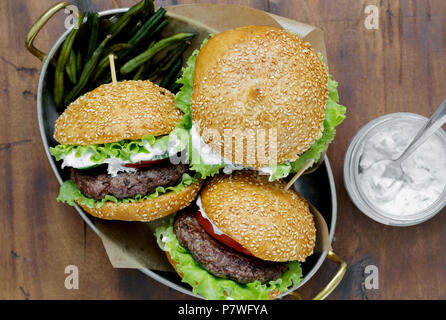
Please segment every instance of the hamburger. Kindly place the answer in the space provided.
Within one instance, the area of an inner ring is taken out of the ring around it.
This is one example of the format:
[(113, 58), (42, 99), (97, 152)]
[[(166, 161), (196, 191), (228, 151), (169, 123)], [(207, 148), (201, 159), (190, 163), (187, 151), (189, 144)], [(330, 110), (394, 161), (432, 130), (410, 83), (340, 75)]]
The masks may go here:
[(188, 144), (189, 134), (181, 125), (183, 114), (175, 105), (175, 99), (172, 93), (149, 81), (125, 81), (114, 84), (105, 84), (82, 96), (68, 106), (55, 123), (54, 138), (59, 144), (50, 149), (51, 154), (61, 163), (62, 168), (69, 168), (69, 180), (63, 182), (57, 200), (72, 205), (76, 203), (91, 215), (105, 219), (133, 221), (150, 221), (173, 213), (184, 208), (195, 199), (201, 186), (201, 181), (191, 173), (182, 156)]
[(192, 286), (194, 293), (209, 299), (273, 299), (297, 285), (301, 279), (302, 273), (300, 263), (313, 253), (316, 239), (316, 230), (313, 216), (306, 201), (293, 190), (284, 190), (286, 184), (283, 180), (272, 182), (268, 182), (268, 177), (251, 170), (235, 171), (232, 175), (221, 174), (217, 175), (206, 182), (195, 204), (178, 213), (157, 229), (155, 234), (159, 245), (165, 252), (172, 265), (185, 282)]
[(272, 27), (262, 26), (246, 26), (217, 34), (205, 42), (200, 50), (196, 50), (190, 58), (179, 82), (183, 86), (177, 96), (177, 105), (190, 116), (189, 126), (192, 138), (190, 153), (191, 168), (205, 177), (212, 176), (222, 170), (226, 173), (230, 173), (234, 170), (253, 169), (269, 175), (271, 181), (283, 178), (303, 168), (309, 160), (318, 161), (325, 152), (334, 138), (337, 126), (344, 120), (346, 108), (338, 104), (337, 84), (328, 73), (321, 55), (314, 51), (310, 44), (290, 32)]

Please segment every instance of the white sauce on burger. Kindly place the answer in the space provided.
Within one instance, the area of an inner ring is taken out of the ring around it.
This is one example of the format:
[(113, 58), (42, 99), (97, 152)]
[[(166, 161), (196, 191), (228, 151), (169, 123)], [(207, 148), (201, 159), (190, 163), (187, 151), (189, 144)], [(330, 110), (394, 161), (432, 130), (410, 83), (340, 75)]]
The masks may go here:
[(90, 159), (93, 154), (93, 152), (92, 151), (88, 151), (82, 154), (78, 157), (76, 155), (74, 151), (62, 157), (63, 161), (61, 165), (62, 169), (66, 167), (81, 168), (86, 168), (97, 165), (97, 164)]
[(213, 232), (218, 235), (225, 235), (225, 233), (220, 230), (208, 217), (205, 212), (202, 206), (201, 197), (200, 195), (199, 195), (196, 201), (196, 203), (199, 208), (201, 214), (203, 218), (209, 221), (213, 228)]
[[(103, 163), (108, 165), (107, 173), (114, 177), (120, 172), (136, 172), (135, 168), (126, 167), (125, 164), (134, 163), (138, 163), (144, 161), (158, 160), (164, 158), (174, 155), (178, 152), (178, 147), (180, 144), (180, 140), (174, 134), (169, 142), (169, 146), (167, 151), (163, 151), (161, 147), (157, 144), (152, 147), (148, 142), (144, 142), (144, 146), (148, 153), (142, 152), (131, 155), (131, 161), (126, 161), (119, 158), (113, 157), (105, 159)], [(90, 159), (93, 154), (93, 152), (89, 150), (77, 157), (75, 151), (62, 157), (63, 161), (62, 164), (62, 168), (69, 167), (80, 169), (84, 169), (98, 165)]]
[[(226, 174), (230, 174), (234, 171), (249, 169), (249, 170), (253, 170), (253, 168), (231, 163), (230, 161), (222, 157), (218, 154), (213, 151), (202, 139), (197, 130), (195, 124), (193, 124), (190, 132), (192, 139), (192, 146), (195, 150), (199, 151), (200, 157), (202, 162), (207, 165), (217, 165), (224, 164), (223, 172)], [(261, 173), (266, 174), (270, 176), (272, 175), (272, 167), (265, 167), (258, 170)]]

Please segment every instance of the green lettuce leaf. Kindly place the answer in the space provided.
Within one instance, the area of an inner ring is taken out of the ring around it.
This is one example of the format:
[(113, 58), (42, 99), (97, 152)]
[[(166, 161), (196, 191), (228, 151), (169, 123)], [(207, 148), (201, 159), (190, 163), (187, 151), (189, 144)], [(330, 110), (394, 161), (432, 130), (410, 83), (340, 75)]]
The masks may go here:
[(76, 157), (81, 157), (84, 153), (89, 152), (92, 154), (90, 160), (98, 165), (104, 163), (105, 160), (112, 157), (118, 158), (124, 161), (130, 161), (132, 155), (140, 153), (150, 153), (143, 144), (147, 143), (152, 147), (156, 145), (159, 145), (164, 153), (165, 154), (154, 157), (154, 160), (165, 158), (169, 156), (168, 147), (169, 147), (169, 143), (175, 136), (181, 142), (176, 148), (178, 152), (187, 148), (189, 141), (189, 132), (185, 128), (177, 127), (168, 135), (156, 137), (149, 135), (137, 140), (124, 140), (117, 142), (102, 144), (82, 146), (80, 145), (59, 145), (50, 148), (50, 152), (58, 162), (60, 160), (65, 156), (74, 152)]
[[(175, 99), (176, 107), (180, 109), (184, 114), (180, 127), (187, 129), (190, 129), (192, 125), (192, 113), (190, 103), (192, 95), (193, 85), (193, 81), (196, 61), (199, 51), (197, 48), (188, 59), (186, 63), (186, 67), (182, 67), (182, 75), (176, 82), (182, 85), (179, 92), (176, 94)], [(213, 34), (210, 34), (208, 38), (204, 40), (201, 45), (200, 49), (208, 42), (208, 40), (214, 36)]]
[(79, 201), (90, 208), (98, 207), (99, 208), (107, 202), (113, 202), (117, 204), (124, 203), (132, 203), (152, 199), (171, 191), (178, 193), (190, 185), (197, 182), (197, 178), (184, 173), (181, 181), (177, 186), (166, 187), (158, 186), (154, 192), (148, 195), (144, 196), (139, 195), (133, 198), (121, 199), (108, 195), (104, 198), (100, 200), (96, 200), (83, 195), (82, 193), (74, 182), (70, 180), (66, 181), (61, 185), (57, 201), (66, 203), (74, 207), (75, 201)]
[(189, 159), (190, 169), (194, 171), (199, 173), (203, 179), (213, 176), (226, 166), (223, 164), (206, 164), (202, 159), (199, 151), (192, 147), (192, 137), (190, 137), (190, 142), (188, 150), (189, 151), (188, 155)]
[(275, 290), (285, 292), (294, 287), (301, 281), (302, 273), (300, 263), (296, 261), (289, 262), (289, 270), (284, 273), (280, 278), (267, 284), (262, 284), (258, 281), (246, 284), (241, 284), (232, 280), (216, 277), (200, 266), (193, 258), (190, 252), (181, 246), (173, 230), (173, 225), (174, 217), (164, 222), (163, 225), (156, 229), (155, 234), (158, 243), (161, 249), (169, 253), (173, 260), (177, 262), (176, 268), (183, 276), (182, 282), (187, 283), (192, 286), (194, 294), (198, 294), (209, 300), (224, 300), (228, 298), (239, 300), (268, 300), (268, 291)]
[(338, 103), (339, 101), (339, 97), (337, 89), (338, 83), (329, 75), (328, 85), (329, 89), (329, 94), (326, 109), (326, 116), (324, 122), (324, 129), (321, 138), (314, 143), (300, 158), (290, 164), (291, 166), (291, 172), (297, 172), (306, 164), (308, 160), (313, 159), (315, 164), (319, 160), (322, 154), (327, 150), (330, 143), (334, 140), (336, 133), (336, 126), (342, 123), (345, 118), (346, 108)]
[(182, 124), (183, 128), (190, 129), (192, 125), (192, 121), (190, 103), (191, 95), (192, 97), (194, 70), (197, 57), (199, 51), (196, 49), (187, 61), (186, 66), (182, 70), (182, 76), (176, 82), (182, 85), (180, 90), (175, 97), (175, 101), (176, 107), (180, 109), (184, 114)]
[(274, 181), (279, 180), (285, 178), (290, 174), (292, 170), (292, 166), (290, 164), (286, 163), (287, 164), (279, 164), (268, 167), (271, 169), (271, 174), (269, 179), (270, 181)]
[[(182, 127), (189, 130), (192, 126), (192, 114), (190, 102), (191, 100), (193, 88), (193, 82), (196, 60), (200, 50), (196, 49), (188, 59), (186, 65), (182, 70), (182, 75), (176, 82), (182, 85), (180, 90), (176, 95), (175, 99), (176, 107), (180, 109), (184, 114), (182, 123)], [(200, 173), (202, 179), (216, 175), (225, 165), (214, 165), (206, 164), (201, 160), (200, 153), (192, 147), (191, 136), (189, 139), (188, 156), (191, 170)], [(200, 49), (206, 44), (209, 39), (205, 39), (202, 44)], [(210, 39), (213, 35), (213, 34), (210, 35)]]

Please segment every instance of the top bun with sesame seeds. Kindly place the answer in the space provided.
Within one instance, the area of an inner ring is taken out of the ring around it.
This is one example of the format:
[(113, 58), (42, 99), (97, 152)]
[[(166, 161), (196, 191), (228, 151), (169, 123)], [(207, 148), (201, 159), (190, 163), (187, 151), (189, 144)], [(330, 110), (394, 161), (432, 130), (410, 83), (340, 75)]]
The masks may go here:
[(231, 175), (221, 174), (208, 181), (201, 191), (201, 204), (206, 216), (218, 229), (252, 253), (255, 257), (265, 260), (280, 262), (291, 261), (305, 261), (306, 257), (312, 254), (315, 246), (316, 236), (316, 230), (313, 216), (306, 201), (293, 190), (285, 190), (286, 183), (282, 181), (269, 182), (267, 176), (261, 175), (254, 171), (244, 170), (235, 172)]
[[(231, 162), (259, 169), (266, 166), (296, 160), (322, 136), (328, 92), (328, 74), (324, 64), (308, 42), (284, 30), (265, 26), (247, 26), (223, 32), (211, 38), (201, 50), (197, 58), (194, 76), (194, 81), (191, 105), (194, 125), (196, 125), (204, 142), (220, 155)], [(264, 139), (265, 133), (267, 137), (265, 151), (269, 157), (249, 156), (249, 148), (243, 147), (243, 155), (236, 153), (236, 147), (228, 152), (224, 151), (223, 142), (228, 134), (233, 139)], [(221, 139), (215, 139), (215, 134), (205, 134), (206, 129), (220, 134)], [(277, 138), (277, 148), (273, 147), (273, 139)]]
[(159, 136), (169, 134), (181, 119), (182, 115), (181, 111), (175, 107), (174, 96), (171, 92), (149, 81), (121, 81), (123, 82), (105, 84), (85, 94), (69, 105), (62, 115), (56, 121), (54, 137), (59, 144), (70, 145), (89, 145), (116, 142), (128, 139), (135, 140), (147, 135)]

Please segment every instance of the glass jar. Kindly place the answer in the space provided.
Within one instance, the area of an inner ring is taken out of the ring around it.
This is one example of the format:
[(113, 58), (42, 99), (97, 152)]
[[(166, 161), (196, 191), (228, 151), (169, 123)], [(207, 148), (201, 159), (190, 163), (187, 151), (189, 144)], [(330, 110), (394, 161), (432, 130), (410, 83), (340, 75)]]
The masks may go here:
[[(350, 197), (358, 209), (371, 218), (376, 221), (386, 225), (399, 226), (409, 226), (421, 223), (433, 217), (446, 206), (446, 186), (436, 201), (431, 204), (426, 208), (418, 212), (407, 215), (397, 215), (391, 214), (382, 210), (371, 201), (363, 191), (360, 184), (360, 172), (359, 172), (361, 157), (365, 147), (369, 141), (369, 139), (382, 130), (396, 124), (407, 123), (415, 124), (420, 128), (429, 120), (421, 115), (401, 112), (387, 115), (378, 118), (368, 123), (361, 128), (352, 139), (346, 154), (344, 164), (344, 178), (345, 186)], [(443, 145), (445, 154), (446, 154), (446, 133), (441, 129), (435, 133)], [(412, 134), (416, 135), (416, 131)]]

